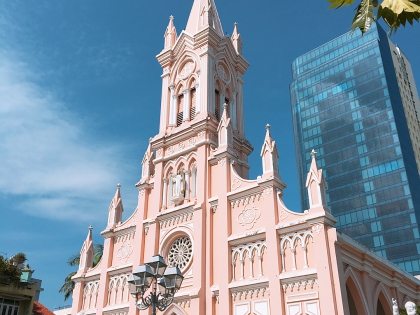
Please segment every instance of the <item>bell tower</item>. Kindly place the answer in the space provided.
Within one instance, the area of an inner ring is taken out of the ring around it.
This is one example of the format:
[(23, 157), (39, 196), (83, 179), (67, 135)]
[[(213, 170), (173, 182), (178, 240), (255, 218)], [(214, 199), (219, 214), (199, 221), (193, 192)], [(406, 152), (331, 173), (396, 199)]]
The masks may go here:
[[(159, 135), (177, 132), (206, 119), (213, 122), (216, 127), (221, 118), (224, 103), (229, 104), (229, 115), (232, 121), (232, 126), (235, 136), (239, 140), (243, 140), (244, 136), (243, 97), (243, 84), (242, 77), (249, 65), (242, 55), (242, 42), (235, 22), (232, 38), (224, 34), (217, 10), (213, 0), (195, 0), (185, 29), (177, 36), (172, 15), (166, 31), (164, 48), (157, 58), (163, 69), (162, 78), (162, 91)], [(251, 152), (242, 151), (247, 155)]]

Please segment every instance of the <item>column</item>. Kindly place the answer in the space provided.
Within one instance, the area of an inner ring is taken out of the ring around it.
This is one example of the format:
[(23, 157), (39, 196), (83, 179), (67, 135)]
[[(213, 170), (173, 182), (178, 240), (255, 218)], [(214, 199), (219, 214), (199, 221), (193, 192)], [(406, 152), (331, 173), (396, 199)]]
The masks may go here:
[(167, 193), (168, 179), (164, 178), (163, 180), (164, 184), (163, 189), (162, 204), (162, 208), (165, 209), (167, 206)]
[(167, 206), (171, 206), (172, 204), (171, 199), (173, 195), (173, 185), (172, 174), (170, 174), (169, 177), (169, 184), (167, 196)]
[(190, 117), (190, 90), (188, 89), (183, 92), (184, 96), (184, 100), (183, 117), (183, 121), (189, 121)]
[(175, 114), (176, 109), (175, 105), (176, 97), (174, 94), (174, 85), (170, 85), (172, 86), (169, 86), (171, 92), (170, 95), (170, 105), (169, 122), (169, 126), (175, 126), (176, 124), (176, 119), (173, 118), (176, 117), (176, 112)]
[(168, 112), (170, 108), (170, 105), (168, 101), (168, 85), (170, 77), (170, 73), (168, 72), (164, 73), (162, 76), (162, 93), (161, 106), (160, 123), (160, 127), (159, 132), (163, 132), (166, 130), (168, 123)]
[(178, 106), (178, 95), (174, 95), (173, 98), (173, 105), (172, 118), (172, 122), (173, 120), (172, 126), (177, 126), (177, 122)]
[(223, 106), (225, 102), (225, 94), (221, 92), (220, 93), (220, 102), (219, 106), (220, 104), (219, 113), (219, 118), (221, 118), (223, 111)]
[[(196, 114), (198, 114), (199, 113), (201, 109), (200, 98), (200, 88), (199, 84), (197, 84), (195, 85), (196, 93), (196, 105), (195, 103), (196, 110)], [(200, 78), (199, 79), (200, 81)]]
[(188, 200), (189, 196), (189, 191), (190, 187), (189, 180), (189, 176), (190, 172), (188, 171), (186, 171), (185, 174), (185, 199)]
[(236, 116), (237, 118), (236, 107), (236, 92), (234, 92), (233, 95), (233, 99), (230, 104), (230, 117), (232, 121), (234, 131), (235, 130), (237, 130), (237, 121)]
[(249, 278), (253, 278), (253, 263), (252, 254), (250, 254), (248, 258), (249, 258), (250, 270), (250, 274)]
[(196, 199), (196, 185), (197, 175), (197, 171), (196, 167), (193, 167), (192, 170), (192, 179), (191, 188), (192, 198)]

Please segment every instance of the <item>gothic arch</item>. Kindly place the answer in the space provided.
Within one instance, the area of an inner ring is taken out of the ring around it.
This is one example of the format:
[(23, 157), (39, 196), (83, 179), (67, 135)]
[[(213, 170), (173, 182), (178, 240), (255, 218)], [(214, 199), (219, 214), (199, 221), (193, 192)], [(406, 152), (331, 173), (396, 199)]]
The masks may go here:
[(355, 306), (357, 311), (357, 315), (368, 315), (367, 304), (366, 298), (364, 294), (361, 286), (352, 268), (349, 266), (345, 272), (344, 279), (345, 279), (346, 287), (346, 291), (349, 290), (346, 295), (351, 295), (355, 303)]
[(188, 89), (192, 89), (195, 88), (195, 84), (199, 83), (198, 82), (198, 79), (196, 75), (197, 74), (191, 74), (191, 76), (187, 79), (187, 83), (186, 85)]
[(185, 156), (179, 156), (176, 160), (168, 161), (164, 167), (163, 172), (167, 177), (168, 173), (169, 175), (168, 170), (171, 166), (174, 169), (179, 169), (179, 164), (182, 163), (185, 165), (189, 165), (191, 160), (196, 158), (197, 156), (196, 152), (191, 152)]
[(165, 311), (164, 315), (187, 315), (183, 309), (174, 303)]
[(377, 314), (378, 310), (376, 309), (377, 307), (377, 302), (380, 301), (380, 302), (384, 308), (385, 309), (391, 310), (392, 309), (392, 305), (391, 303), (392, 299), (389, 295), (387, 290), (385, 288), (382, 283), (378, 283), (375, 289), (374, 294), (372, 294), (375, 310), (374, 314)]
[(183, 52), (182, 53), (182, 57), (178, 59), (175, 63), (172, 68), (173, 70), (171, 74), (170, 83), (175, 85), (177, 82), (178, 76), (178, 72), (188, 59), (194, 61), (195, 65), (195, 69), (194, 70), (187, 78), (192, 74), (198, 71), (200, 67), (199, 66), (198, 58), (194, 52), (188, 50)]
[(168, 178), (170, 175), (170, 174), (174, 172), (174, 167), (172, 163), (169, 163), (165, 166), (164, 171), (164, 178)]
[(185, 85), (183, 81), (181, 81), (177, 83), (175, 87), (175, 91), (174, 95), (178, 95), (179, 96), (185, 89)]

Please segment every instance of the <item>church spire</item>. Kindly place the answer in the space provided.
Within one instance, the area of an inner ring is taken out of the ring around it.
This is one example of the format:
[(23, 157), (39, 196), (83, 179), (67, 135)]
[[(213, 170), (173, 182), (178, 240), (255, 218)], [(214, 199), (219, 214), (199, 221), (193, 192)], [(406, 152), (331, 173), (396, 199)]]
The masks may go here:
[(80, 252), (79, 267), (79, 272), (85, 272), (90, 268), (92, 268), (93, 264), (94, 249), (92, 237), (92, 230), (93, 228), (90, 224), (87, 237), (82, 247)]
[(266, 134), (260, 155), (262, 159), (263, 169), (263, 176), (268, 176), (275, 175), (279, 176), (278, 169), (278, 160), (279, 156), (276, 144), (272, 138), (270, 132), (270, 127), (271, 127), (268, 123), (266, 126)]
[(122, 221), (122, 212), (124, 211), (120, 192), (121, 185), (117, 183), (117, 189), (113, 199), (112, 200), (109, 207), (108, 226), (106, 227), (110, 228), (115, 227), (118, 223)]
[(242, 54), (242, 40), (237, 28), (237, 24), (238, 25), (235, 21), (234, 26), (234, 28), (233, 33), (231, 38), (233, 45), (235, 48), (236, 52), (240, 55)]
[(193, 6), (191, 10), (185, 31), (191, 35), (194, 35), (203, 29), (209, 27), (213, 28), (219, 36), (223, 37), (224, 33), (222, 27), (215, 4), (213, 0), (194, 0)]
[(169, 18), (169, 22), (168, 26), (164, 35), (164, 41), (165, 39), (164, 45), (164, 49), (171, 49), (174, 45), (177, 39), (177, 34), (176, 29), (173, 22), (174, 18), (172, 15)]
[(308, 173), (306, 183), (306, 187), (308, 191), (309, 199), (309, 208), (314, 208), (319, 206), (323, 206), (327, 207), (326, 196), (325, 190), (326, 188), (325, 180), (324, 179), (322, 169), (318, 169), (316, 161), (316, 153), (313, 149), (311, 153), (312, 159), (310, 169)]
[(233, 148), (233, 132), (232, 127), (231, 120), (228, 113), (228, 105), (224, 102), (222, 116), (219, 123), (218, 128), (218, 140), (219, 148), (229, 147)]

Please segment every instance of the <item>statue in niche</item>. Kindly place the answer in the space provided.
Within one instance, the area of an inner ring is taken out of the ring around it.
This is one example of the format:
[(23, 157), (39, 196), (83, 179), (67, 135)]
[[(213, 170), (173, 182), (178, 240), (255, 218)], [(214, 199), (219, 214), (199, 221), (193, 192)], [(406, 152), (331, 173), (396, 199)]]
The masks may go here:
[(415, 304), (416, 303), (414, 303), (410, 301), (408, 301), (405, 305), (405, 310), (406, 308), (407, 315), (414, 315), (418, 314), (417, 312), (417, 308)]
[(397, 302), (394, 298), (392, 298), (392, 302), (393, 306), (392, 305), (393, 311), (393, 315), (399, 315), (399, 308)]
[(185, 174), (183, 170), (179, 170), (176, 176), (172, 177), (172, 197), (171, 199), (174, 204), (174, 205), (178, 205), (184, 200), (186, 183), (185, 182)]

